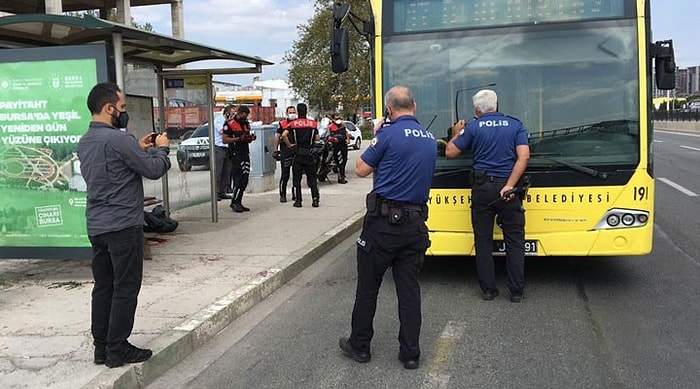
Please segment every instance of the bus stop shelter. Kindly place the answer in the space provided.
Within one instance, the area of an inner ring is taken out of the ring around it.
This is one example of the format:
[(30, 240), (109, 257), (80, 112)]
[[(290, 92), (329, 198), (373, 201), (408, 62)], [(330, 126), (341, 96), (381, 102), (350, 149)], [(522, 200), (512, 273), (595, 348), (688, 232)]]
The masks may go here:
[[(88, 16), (80, 18), (64, 15), (38, 14), (20, 14), (0, 18), (0, 51), (5, 49), (40, 48), (59, 48), (69, 46), (95, 46), (102, 45), (106, 48), (109, 79), (124, 89), (124, 74), (125, 62), (152, 67), (156, 71), (160, 122), (163, 123), (165, 103), (164, 89), (167, 79), (194, 76), (205, 76), (209, 117), (212, 123), (215, 98), (212, 83), (212, 76), (216, 75), (261, 73), (264, 65), (273, 64), (259, 57), (245, 55), (163, 35), (133, 28), (120, 24)], [(212, 215), (212, 221), (217, 222), (216, 176), (214, 154), (210, 151), (210, 167)], [(231, 67), (185, 69), (180, 65), (206, 60), (221, 60), (231, 62)], [(163, 204), (169, 213), (168, 179), (167, 175), (162, 178)], [(209, 144), (214, 145), (214, 134), (210, 132)]]

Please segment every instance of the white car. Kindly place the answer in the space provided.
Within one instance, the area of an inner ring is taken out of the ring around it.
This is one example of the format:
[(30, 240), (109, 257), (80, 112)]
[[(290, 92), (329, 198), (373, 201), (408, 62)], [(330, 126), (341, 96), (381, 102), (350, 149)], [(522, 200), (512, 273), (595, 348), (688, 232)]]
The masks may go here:
[(350, 147), (358, 151), (361, 147), (362, 141), (362, 134), (360, 128), (356, 125), (350, 121), (344, 121), (346, 128), (350, 135), (351, 140)]

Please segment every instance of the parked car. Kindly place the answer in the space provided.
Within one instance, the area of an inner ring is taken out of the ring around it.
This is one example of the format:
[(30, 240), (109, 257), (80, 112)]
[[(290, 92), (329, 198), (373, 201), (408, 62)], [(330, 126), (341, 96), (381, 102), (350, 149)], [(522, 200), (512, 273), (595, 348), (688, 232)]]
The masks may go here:
[(209, 154), (210, 150), (209, 143), (209, 126), (207, 122), (194, 130), (194, 132), (186, 139), (181, 142), (177, 150), (177, 158), (178, 166), (181, 171), (190, 171), (193, 166), (206, 166), (207, 170), (209, 167)]
[(350, 147), (358, 151), (361, 147), (362, 141), (362, 134), (360, 128), (356, 125), (350, 121), (343, 121), (350, 135), (351, 140)]

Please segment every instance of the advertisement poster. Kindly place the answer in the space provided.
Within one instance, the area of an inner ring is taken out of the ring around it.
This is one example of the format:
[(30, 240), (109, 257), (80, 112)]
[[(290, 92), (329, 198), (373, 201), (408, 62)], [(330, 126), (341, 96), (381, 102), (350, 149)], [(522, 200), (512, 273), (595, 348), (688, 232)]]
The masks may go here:
[(71, 59), (0, 62), (0, 247), (35, 247), (52, 248), (71, 247), (75, 248), (89, 247), (85, 225), (86, 185), (80, 174), (80, 163), (77, 157), (77, 143), (86, 130), (92, 117), (85, 103), (90, 90), (98, 81), (98, 60), (94, 58), (75, 58)]

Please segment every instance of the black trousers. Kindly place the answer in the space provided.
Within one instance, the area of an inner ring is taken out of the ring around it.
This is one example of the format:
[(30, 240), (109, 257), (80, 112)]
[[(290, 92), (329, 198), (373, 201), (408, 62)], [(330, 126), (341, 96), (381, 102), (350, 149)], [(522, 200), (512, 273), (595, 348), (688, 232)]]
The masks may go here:
[(345, 173), (348, 156), (348, 146), (344, 141), (340, 141), (334, 145), (333, 152), (333, 158), (335, 162), (338, 167), (338, 175), (339, 179), (346, 177)]
[(494, 261), (492, 257), (494, 220), (497, 217), (503, 232), (506, 249), (506, 259), (508, 278), (508, 287), (511, 293), (522, 293), (525, 287), (524, 268), (525, 217), (522, 202), (518, 197), (508, 202), (500, 201), (489, 207), (489, 204), (500, 197), (500, 190), (504, 187), (505, 181), (491, 182), (487, 179), (482, 183), (475, 183), (472, 192), (472, 201), (471, 212), (475, 243), (477, 274), (482, 291), (496, 290)]
[(398, 299), (398, 315), (400, 323), (399, 336), (399, 355), (402, 360), (414, 359), (420, 356), (419, 336), (422, 321), (421, 312), (421, 298), (419, 280), (419, 271), (425, 251), (429, 244), (427, 228), (422, 217), (418, 213), (410, 212), (402, 224), (391, 224), (388, 217), (375, 217), (365, 216), (363, 228), (357, 243), (357, 268), (358, 276), (355, 302), (352, 314), (352, 330), (349, 342), (355, 349), (365, 352), (370, 352), (370, 345), (373, 335), (373, 321), (376, 310), (377, 298), (384, 274), (391, 266)]
[(302, 175), (305, 174), (307, 179), (307, 184), (311, 191), (312, 199), (319, 199), (320, 197), (317, 180), (316, 159), (308, 155), (302, 156), (298, 155), (294, 157), (294, 162), (292, 167), (293, 181), (293, 188), (295, 199), (300, 202), (302, 201), (301, 182)]
[(280, 158), (281, 175), (279, 183), (279, 189), (280, 195), (286, 195), (286, 190), (290, 176), (290, 172), (293, 164), (294, 154), (287, 148), (280, 148)]
[(117, 351), (122, 344), (130, 335), (133, 328), (137, 299), (141, 286), (143, 270), (143, 257), (144, 243), (143, 226), (137, 226), (118, 231), (89, 237), (93, 249), (92, 270), (95, 283), (93, 288), (92, 295), (91, 330), (95, 345), (99, 347), (106, 346), (108, 352)]
[(232, 192), (232, 162), (229, 156), (227, 147), (215, 146), (215, 156), (216, 170), (218, 178), (217, 185), (217, 194), (221, 197), (228, 193)]
[(250, 158), (249, 154), (243, 154), (237, 153), (230, 156), (232, 162), (233, 184), (233, 194), (231, 204), (241, 204), (243, 195), (249, 181), (250, 169)]

